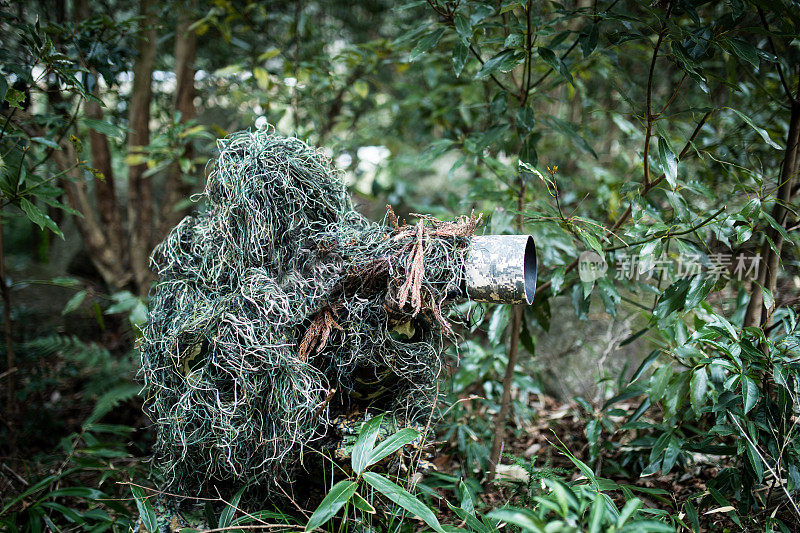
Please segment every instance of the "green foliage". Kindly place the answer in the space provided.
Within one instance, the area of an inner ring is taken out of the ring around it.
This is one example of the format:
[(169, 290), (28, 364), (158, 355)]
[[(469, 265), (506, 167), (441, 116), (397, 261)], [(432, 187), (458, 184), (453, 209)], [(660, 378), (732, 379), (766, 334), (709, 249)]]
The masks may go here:
[(376, 446), (375, 442), (378, 437), (383, 415), (378, 415), (365, 423), (353, 449), (351, 456), (351, 464), (353, 476), (339, 481), (330, 489), (323, 500), (314, 512), (305, 527), (305, 531), (311, 531), (332, 519), (342, 508), (349, 504), (355, 509), (370, 514), (375, 514), (375, 507), (356, 491), (361, 487), (370, 487), (386, 498), (412, 515), (421, 519), (437, 532), (444, 532), (434, 512), (409, 492), (383, 475), (367, 469), (385, 457), (396, 452), (419, 437), (419, 432), (410, 428), (406, 428), (386, 438)]
[[(133, 515), (124, 498), (120, 499), (115, 492), (115, 482), (125, 481), (132, 476), (143, 476), (143, 469), (135, 462), (131, 462), (125, 447), (133, 429), (123, 426), (91, 423), (87, 422), (81, 432), (66, 437), (63, 442), (63, 456), (48, 458), (52, 463), (52, 474), (30, 480), (26, 489), (19, 494), (4, 498), (0, 510), (0, 524), (5, 531), (34, 533), (61, 529), (58, 524), (89, 530), (102, 530), (127, 531), (134, 526)], [(98, 488), (85, 487), (83, 480), (88, 472), (100, 472)]]
[[(627, 421), (612, 428), (611, 432), (635, 431), (637, 436), (630, 445), (646, 450), (646, 455), (637, 458), (645, 475), (656, 472), (667, 473), (694, 454), (722, 455), (724, 459), (720, 473), (709, 484), (709, 493), (701, 497), (696, 508), (701, 509), (738, 502), (737, 511), (744, 516), (752, 509), (772, 509), (780, 505), (795, 506), (796, 495), (800, 490), (800, 478), (797, 473), (800, 462), (800, 436), (792, 421), (798, 411), (797, 385), (800, 381), (799, 351), (797, 314), (792, 309), (782, 309), (775, 313), (779, 323), (769, 338), (758, 328), (738, 329), (704, 303), (694, 311), (693, 330), (684, 330), (687, 339), (680, 343), (669, 343), (652, 355), (668, 354), (672, 359), (663, 362), (646, 382), (638, 371), (632, 384), (607, 403), (608, 407), (624, 398), (645, 397), (640, 407)], [(768, 478), (780, 479), (781, 490), (761, 494), (755, 489), (769, 484)], [(685, 328), (681, 322), (675, 322), (660, 332), (665, 339), (673, 339), (674, 328)], [(662, 410), (661, 420), (647, 416), (650, 406)], [(652, 357), (644, 363), (650, 364), (657, 359)]]

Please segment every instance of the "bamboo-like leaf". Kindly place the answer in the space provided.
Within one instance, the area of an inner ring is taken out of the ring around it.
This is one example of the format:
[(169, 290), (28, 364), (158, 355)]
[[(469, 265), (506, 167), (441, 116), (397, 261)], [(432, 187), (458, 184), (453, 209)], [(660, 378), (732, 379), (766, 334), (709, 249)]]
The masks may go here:
[(444, 533), (444, 529), (441, 526), (433, 511), (406, 490), (383, 476), (373, 472), (364, 472), (363, 477), (371, 486), (393, 502), (400, 506), (407, 511), (421, 519), (431, 528), (440, 533)]
[(412, 442), (420, 436), (420, 432), (412, 428), (404, 428), (386, 439), (373, 449), (369, 455), (367, 466), (373, 465), (388, 456), (400, 449), (404, 446)]
[(743, 120), (755, 131), (759, 134), (766, 143), (772, 147), (780, 150), (782, 147), (778, 144), (773, 141), (766, 130), (758, 126), (748, 117), (736, 109), (734, 108), (730, 108)]
[(137, 508), (143, 524), (149, 533), (156, 533), (158, 530), (157, 522), (155, 512), (152, 505), (147, 497), (143, 488), (137, 486), (131, 485), (131, 491), (136, 502)]
[(359, 436), (353, 448), (351, 456), (351, 466), (354, 472), (358, 475), (362, 473), (368, 464), (369, 459), (374, 447), (374, 444), (377, 438), (383, 418), (382, 414), (372, 418), (363, 425)]
[(233, 497), (230, 502), (225, 502), (226, 506), (221, 513), (218, 523), (218, 528), (223, 528), (232, 525), (234, 516), (242, 496), (247, 487), (243, 486)]
[(500, 520), (512, 525), (516, 526), (527, 532), (544, 533), (545, 529), (541, 521), (537, 519), (535, 515), (530, 511), (526, 509), (508, 507), (510, 508), (500, 509), (491, 512), (488, 516), (493, 519)]
[(312, 531), (332, 518), (347, 502), (355, 492), (357, 487), (357, 483), (351, 480), (343, 480), (334, 485), (314, 512), (305, 527), (305, 531)]

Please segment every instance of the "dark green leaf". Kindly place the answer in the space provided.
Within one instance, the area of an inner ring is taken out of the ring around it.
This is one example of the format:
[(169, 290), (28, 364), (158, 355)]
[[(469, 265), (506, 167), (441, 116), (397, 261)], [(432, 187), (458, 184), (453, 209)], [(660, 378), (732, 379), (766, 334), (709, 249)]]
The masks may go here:
[(352, 495), (353, 505), (357, 508), (370, 514), (376, 514), (376, 509), (359, 494), (357, 492)]
[(374, 444), (378, 436), (383, 417), (382, 414), (372, 418), (361, 426), (361, 431), (352, 451), (351, 462), (353, 471), (357, 474), (361, 474), (368, 465), (369, 458), (373, 451)]
[(670, 380), (673, 374), (673, 369), (671, 365), (666, 364), (655, 371), (650, 380), (650, 386), (649, 397), (652, 402), (655, 403), (661, 400), (665, 393)]
[(434, 513), (424, 504), (411, 494), (401, 487), (384, 477), (376, 473), (367, 471), (363, 473), (363, 478), (375, 489), (387, 498), (415, 516), (423, 520), (426, 524), (437, 532), (445, 533)]
[(48, 229), (63, 239), (64, 235), (53, 220), (43, 211), (27, 199), (23, 198), (20, 202), (20, 207), (30, 220), (36, 224), (42, 229)]
[(446, 30), (443, 28), (437, 28), (424, 35), (418, 42), (411, 52), (409, 58), (410, 61), (414, 61), (435, 46), (444, 34)]
[(226, 506), (222, 511), (218, 523), (218, 527), (223, 528), (231, 526), (237, 509), (242, 496), (247, 487), (246, 484), (234, 495), (230, 502), (225, 502)]
[(749, 412), (758, 402), (760, 395), (757, 385), (753, 379), (746, 375), (742, 375), (741, 384), (742, 382), (743, 405), (745, 414)]
[(105, 120), (94, 119), (90, 118), (83, 118), (82, 120), (85, 125), (89, 128), (107, 136), (114, 137), (121, 140), (124, 139), (125, 133), (123, 129)]
[(311, 531), (319, 527), (333, 517), (347, 502), (355, 492), (357, 488), (357, 483), (351, 480), (342, 480), (334, 485), (314, 512), (305, 527), (305, 531)]
[(131, 490), (135, 500), (139, 514), (143, 524), (148, 531), (153, 532), (158, 531), (157, 521), (155, 512), (151, 503), (147, 497), (143, 488), (137, 486), (131, 485)]
[(476, 75), (476, 79), (482, 79), (496, 72), (508, 72), (524, 60), (525, 56), (523, 53), (509, 49), (505, 49), (486, 61)]
[(732, 53), (745, 60), (758, 70), (760, 63), (760, 58), (758, 50), (747, 42), (741, 39), (734, 38), (732, 39), (725, 39), (722, 41)]
[(467, 60), (469, 53), (469, 49), (466, 45), (459, 41), (456, 44), (453, 51), (453, 56), (452, 58), (454, 70), (456, 77), (460, 77)]
[(788, 233), (784, 227), (775, 220), (775, 218), (765, 211), (762, 211), (761, 214), (767, 221), (773, 229), (775, 229), (782, 237), (786, 241), (790, 243), (792, 242), (790, 237)]
[(538, 47), (537, 50), (539, 55), (545, 63), (549, 65), (552, 69), (556, 71), (567, 81), (574, 87), (574, 81), (571, 73), (566, 65), (551, 49), (544, 47)]
[(466, 44), (470, 43), (472, 36), (472, 28), (470, 20), (465, 16), (461, 14), (456, 14), (453, 21), (456, 30), (462, 42)]
[(692, 278), (687, 294), (684, 306), (686, 310), (690, 310), (694, 308), (702, 302), (712, 290), (716, 283), (717, 279), (714, 275), (708, 275), (698, 274)]
[(658, 146), (659, 161), (662, 169), (668, 182), (673, 189), (676, 187), (677, 177), (677, 158), (669, 146), (666, 140), (659, 137)]
[(691, 398), (692, 407), (695, 413), (699, 414), (705, 400), (705, 395), (707, 390), (708, 378), (706, 367), (702, 366), (694, 370), (694, 372), (690, 382)]
[(684, 278), (675, 282), (666, 289), (662, 294), (654, 310), (653, 315), (656, 319), (661, 319), (665, 318), (677, 310), (683, 308), (686, 298), (687, 292), (691, 283), (690, 279)]
[(87, 290), (81, 290), (74, 294), (66, 304), (60, 314), (65, 315), (77, 309), (81, 304), (84, 300), (87, 294)]
[(780, 150), (783, 148), (773, 141), (770, 137), (767, 131), (762, 128), (758, 126), (747, 116), (738, 110), (734, 108), (730, 108), (755, 131), (759, 134), (766, 143), (772, 147)]
[(581, 32), (580, 39), (581, 49), (584, 57), (588, 57), (595, 49), (598, 43), (599, 35), (599, 26), (593, 22), (586, 25)]
[(420, 437), (419, 431), (411, 428), (404, 428), (387, 438), (372, 450), (369, 455), (367, 466), (373, 465), (393, 453)]

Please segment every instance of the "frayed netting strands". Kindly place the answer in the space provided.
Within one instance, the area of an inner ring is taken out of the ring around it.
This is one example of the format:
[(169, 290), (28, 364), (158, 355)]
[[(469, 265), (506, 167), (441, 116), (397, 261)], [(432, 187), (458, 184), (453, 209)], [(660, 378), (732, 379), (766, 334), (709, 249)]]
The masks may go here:
[(396, 413), (406, 420), (422, 420), (433, 411), (445, 365), (442, 350), (450, 329), (442, 306), (460, 290), (464, 255), (479, 220), (473, 216), (446, 223), (424, 216), (414, 225), (399, 225), (390, 207), (385, 225), (371, 223), (354, 210), (338, 173), (323, 154), (298, 140), (262, 130), (236, 133), (218, 142), (219, 153), (201, 196), (206, 208), (180, 222), (152, 254), (152, 266), (160, 278), (151, 293), (149, 316), (140, 344), (145, 407), (156, 429), (155, 461), (169, 488), (192, 492), (212, 484), (252, 483), (268, 488), (291, 482), (310, 452), (324, 452), (332, 443), (331, 420), (338, 415), (365, 409)]

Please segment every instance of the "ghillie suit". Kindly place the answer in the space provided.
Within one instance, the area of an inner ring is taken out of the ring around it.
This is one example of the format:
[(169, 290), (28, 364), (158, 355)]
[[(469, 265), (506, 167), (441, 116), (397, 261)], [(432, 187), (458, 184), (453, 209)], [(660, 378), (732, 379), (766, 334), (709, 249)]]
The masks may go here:
[(262, 130), (238, 132), (218, 142), (219, 153), (201, 197), (203, 208), (180, 222), (152, 254), (152, 267), (160, 277), (151, 294), (148, 320), (140, 344), (145, 407), (156, 429), (155, 461), (164, 476), (165, 489), (193, 494), (212, 484), (233, 487), (246, 483), (270, 490), (291, 483), (310, 455), (335, 445), (334, 419), (355, 411), (386, 412), (405, 425), (429, 423), (446, 367), (442, 352), (450, 330), (442, 309), (447, 299), (461, 290), (463, 258), (478, 221), (474, 216), (447, 223), (423, 216), (415, 225), (399, 225), (390, 208), (385, 225), (371, 223), (354, 210), (339, 175), (325, 156), (299, 140)]

